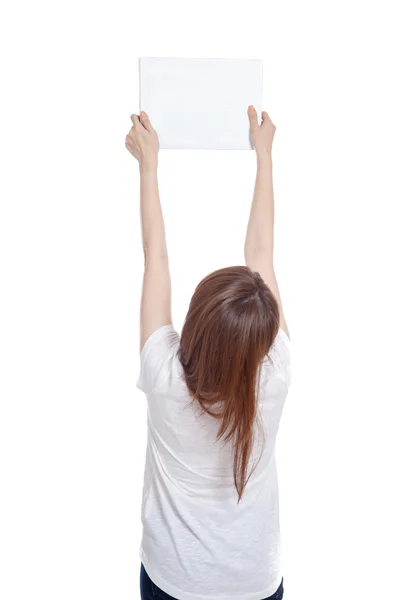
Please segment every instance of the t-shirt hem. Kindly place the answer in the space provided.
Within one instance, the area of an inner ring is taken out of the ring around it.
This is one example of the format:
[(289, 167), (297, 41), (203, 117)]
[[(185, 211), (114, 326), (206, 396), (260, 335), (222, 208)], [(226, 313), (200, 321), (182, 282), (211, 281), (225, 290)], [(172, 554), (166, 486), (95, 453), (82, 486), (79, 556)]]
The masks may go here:
[(275, 580), (273, 584), (261, 591), (243, 596), (234, 596), (230, 593), (227, 595), (221, 595), (215, 596), (194, 594), (189, 592), (184, 592), (164, 582), (153, 569), (142, 547), (140, 547), (139, 555), (142, 563), (148, 575), (154, 584), (167, 594), (179, 600), (259, 600), (263, 598), (267, 598), (276, 592), (282, 580), (282, 574)]

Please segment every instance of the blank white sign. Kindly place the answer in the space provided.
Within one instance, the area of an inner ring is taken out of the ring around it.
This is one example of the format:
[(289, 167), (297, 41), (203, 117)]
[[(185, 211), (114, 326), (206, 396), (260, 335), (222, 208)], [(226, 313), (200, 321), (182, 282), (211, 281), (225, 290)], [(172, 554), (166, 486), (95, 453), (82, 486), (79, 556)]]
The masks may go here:
[(256, 107), (260, 123), (262, 106), (262, 60), (201, 59), (176, 58), (139, 58), (140, 84), (140, 109), (147, 112), (154, 127), (158, 132), (161, 148), (184, 149), (251, 149), (247, 111), (249, 104)]

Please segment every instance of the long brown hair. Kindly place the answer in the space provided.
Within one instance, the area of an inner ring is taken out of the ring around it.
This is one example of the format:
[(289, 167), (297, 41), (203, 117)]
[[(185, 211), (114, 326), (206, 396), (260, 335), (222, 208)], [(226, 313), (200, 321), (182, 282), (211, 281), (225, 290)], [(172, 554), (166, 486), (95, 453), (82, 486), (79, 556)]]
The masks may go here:
[[(245, 487), (253, 471), (247, 476), (248, 465), (254, 441), (254, 428), (257, 418), (257, 396), (261, 363), (267, 354), (279, 330), (279, 308), (275, 298), (259, 274), (244, 266), (235, 266), (221, 269), (209, 274), (198, 284), (192, 297), (181, 335), (179, 355), (187, 386), (193, 397), (203, 408), (202, 415), (206, 412), (221, 421), (217, 439), (232, 440), (234, 451), (234, 481), (240, 503)], [(220, 406), (219, 410), (213, 411), (216, 405)]]

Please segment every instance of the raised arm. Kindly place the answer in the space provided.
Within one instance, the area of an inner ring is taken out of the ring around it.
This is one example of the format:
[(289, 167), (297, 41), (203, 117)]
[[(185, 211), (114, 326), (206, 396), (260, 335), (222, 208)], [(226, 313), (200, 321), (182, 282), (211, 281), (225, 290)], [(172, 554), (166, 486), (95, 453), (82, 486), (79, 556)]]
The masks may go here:
[(273, 255), (274, 245), (274, 201), (272, 171), (272, 146), (274, 134), (276, 129), (267, 113), (262, 111), (262, 124), (258, 124), (256, 109), (250, 105), (248, 112), (250, 123), (250, 132), (252, 144), (255, 150), (257, 159), (257, 172), (253, 198), (247, 230), (245, 245), (245, 260), (248, 267), (259, 273), (277, 299), (280, 310), (280, 326), (288, 335), (288, 328), (284, 317), (280, 295), (274, 269)]
[(171, 310), (171, 285), (163, 216), (160, 202), (157, 176), (159, 143), (157, 133), (153, 128), (147, 115), (143, 112), (139, 115), (131, 115), (133, 125), (126, 138), (125, 144), (130, 153), (138, 160), (140, 176), (140, 201), (142, 236), (142, 240), (144, 255), (144, 271), (142, 291), (140, 321), (140, 349), (142, 349), (149, 336), (161, 326), (172, 323)]

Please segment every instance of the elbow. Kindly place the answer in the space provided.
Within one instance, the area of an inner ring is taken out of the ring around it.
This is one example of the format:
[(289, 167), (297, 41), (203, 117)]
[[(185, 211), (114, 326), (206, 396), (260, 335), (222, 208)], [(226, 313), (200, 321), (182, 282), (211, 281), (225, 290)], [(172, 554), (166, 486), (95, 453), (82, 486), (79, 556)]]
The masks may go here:
[(154, 249), (143, 248), (144, 254), (144, 264), (145, 268), (155, 264), (156, 265), (168, 265), (168, 255), (166, 250)]
[(247, 264), (247, 261), (252, 261), (260, 259), (266, 260), (268, 259), (272, 261), (273, 255), (273, 250), (271, 246), (265, 245), (245, 245), (244, 252), (245, 259)]

